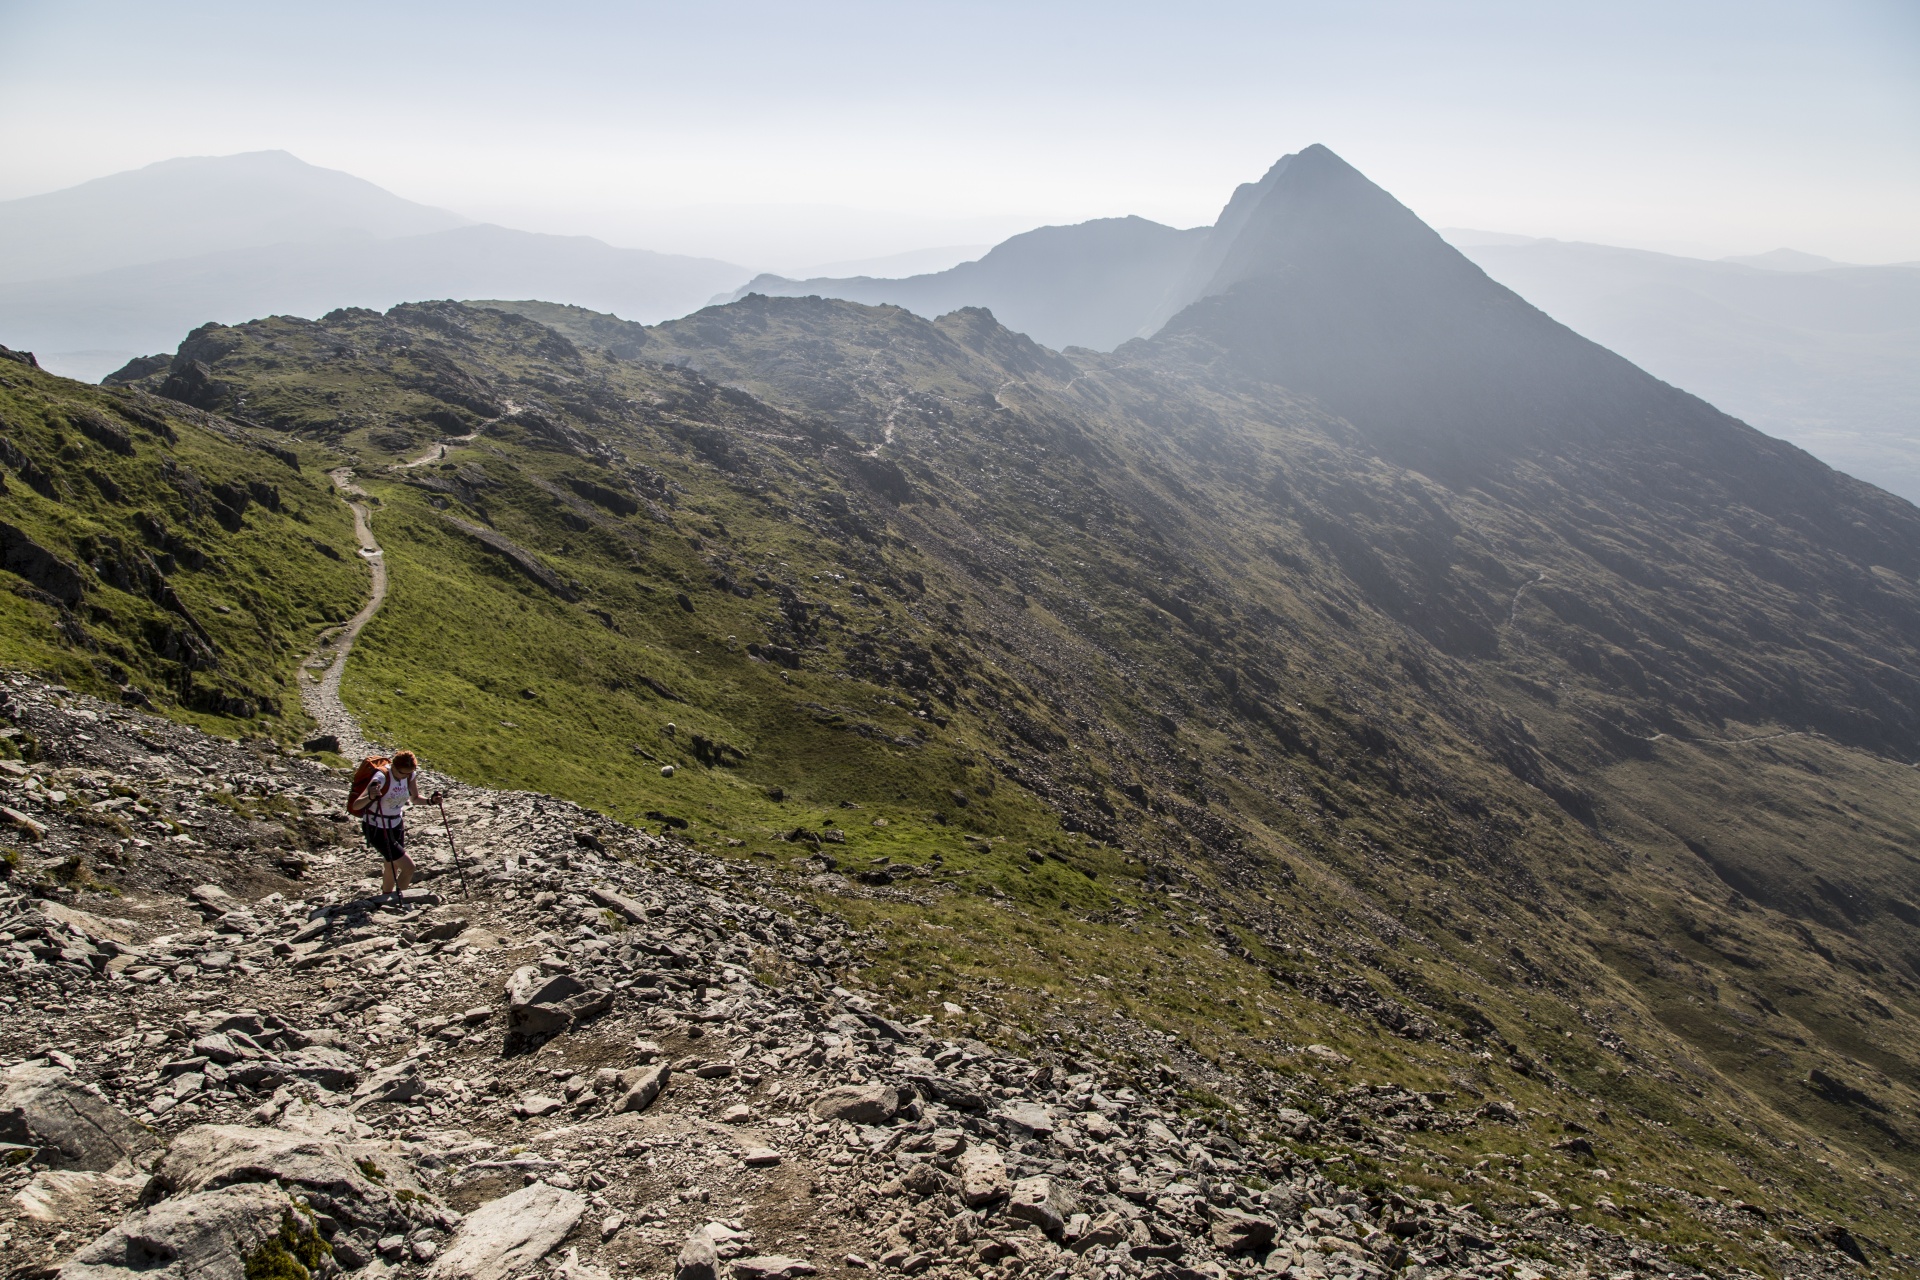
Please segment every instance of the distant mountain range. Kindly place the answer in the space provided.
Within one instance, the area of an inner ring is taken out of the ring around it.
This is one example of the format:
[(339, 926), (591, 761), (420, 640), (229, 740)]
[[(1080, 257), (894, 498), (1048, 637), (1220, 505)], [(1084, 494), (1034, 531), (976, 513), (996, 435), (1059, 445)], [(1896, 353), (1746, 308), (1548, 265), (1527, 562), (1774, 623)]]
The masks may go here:
[(90, 275), (118, 267), (342, 236), (383, 239), (425, 234), (470, 224), (473, 220), (448, 211), (408, 201), (350, 174), (313, 166), (284, 151), (264, 151), (221, 157), (184, 157), (104, 177), (54, 192), (0, 203), (0, 241), (7, 249), (0, 261), (0, 283)]
[(473, 222), (454, 213), (406, 201), (352, 175), (311, 166), (283, 151), (173, 160), (40, 196), (0, 203), (0, 241), (9, 247), (0, 272), (0, 344), (36, 348), (49, 369), (91, 381), (138, 355), (174, 347), (183, 333), (207, 321), (238, 322), (270, 314), (317, 316), (347, 305), (385, 310), (398, 302), (431, 297), (501, 296), (555, 298), (650, 321), (684, 314), (745, 279), (749, 270), (720, 261), (623, 249), (586, 237), (543, 235)]
[[(1849, 472), (1920, 502), (1920, 270), (1911, 265), (1853, 266), (1788, 249), (1716, 262), (1621, 248), (1458, 231), (1459, 248), (1486, 273), (1575, 330), (1771, 434), (1788, 439)], [(930, 318), (963, 306), (980, 306), (1046, 345), (1111, 350), (1131, 339), (1152, 336), (1180, 308), (1215, 290), (1221, 271), (1229, 272), (1240, 223), (1277, 175), (1237, 191), (1215, 227), (1180, 230), (1134, 217), (1040, 229), (1009, 239), (975, 262), (905, 279), (757, 277), (732, 295), (819, 296), (902, 306)]]
[[(896, 304), (929, 318), (974, 305), (1049, 347), (1108, 350), (1156, 332), (1176, 311), (1205, 294), (1244, 216), (1275, 177), (1240, 188), (1214, 227), (1178, 229), (1133, 216), (1034, 229), (949, 267), (965, 250), (931, 250), (843, 266), (849, 274), (792, 279), (713, 260), (618, 248), (588, 237), (550, 236), (473, 223), (454, 213), (404, 200), (354, 176), (309, 165), (283, 151), (173, 160), (0, 206), (0, 343), (35, 350), (50, 369), (92, 380), (210, 320), (232, 323), (268, 314), (320, 315), (345, 305), (383, 309), (401, 301), (440, 297), (541, 299), (650, 323), (751, 293)], [(1920, 500), (1920, 270), (1911, 265), (1853, 266), (1788, 249), (1717, 262), (1611, 247), (1462, 230), (1449, 236), (1481, 269), (1572, 328), (1743, 419), (1912, 500)]]

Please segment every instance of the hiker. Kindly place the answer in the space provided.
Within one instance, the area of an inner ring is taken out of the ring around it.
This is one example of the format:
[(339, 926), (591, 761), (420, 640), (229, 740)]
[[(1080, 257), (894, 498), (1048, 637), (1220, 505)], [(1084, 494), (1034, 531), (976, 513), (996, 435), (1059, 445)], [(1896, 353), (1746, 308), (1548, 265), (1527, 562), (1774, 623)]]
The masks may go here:
[(382, 897), (388, 897), (409, 887), (415, 866), (405, 852), (405, 807), (419, 800), (438, 804), (444, 797), (444, 791), (423, 797), (418, 790), (418, 762), (412, 751), (400, 751), (389, 760), (370, 756), (356, 771), (348, 806), (349, 813), (360, 818), (366, 843), (383, 858)]

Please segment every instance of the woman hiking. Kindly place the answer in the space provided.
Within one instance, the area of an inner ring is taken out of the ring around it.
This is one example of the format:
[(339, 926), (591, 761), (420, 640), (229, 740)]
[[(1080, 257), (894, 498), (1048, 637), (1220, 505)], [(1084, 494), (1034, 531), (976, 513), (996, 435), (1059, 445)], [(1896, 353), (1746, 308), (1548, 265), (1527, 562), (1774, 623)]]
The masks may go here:
[(408, 804), (421, 801), (437, 803), (445, 796), (442, 791), (423, 797), (418, 788), (418, 760), (412, 751), (399, 751), (389, 761), (370, 757), (357, 770), (347, 812), (360, 818), (366, 844), (383, 858), (382, 899), (409, 887), (415, 867), (406, 853), (405, 810)]

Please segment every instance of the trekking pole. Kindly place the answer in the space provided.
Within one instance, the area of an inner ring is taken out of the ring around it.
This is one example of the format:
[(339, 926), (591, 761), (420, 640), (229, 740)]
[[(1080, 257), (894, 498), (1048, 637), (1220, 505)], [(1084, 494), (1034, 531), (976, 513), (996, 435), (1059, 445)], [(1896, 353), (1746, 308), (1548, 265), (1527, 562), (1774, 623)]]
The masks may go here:
[(444, 799), (435, 801), (443, 818), (443, 829), (446, 833), (456, 866), (461, 871), (464, 900), (471, 901), (470, 882), (452, 835), (451, 824), (444, 807)]

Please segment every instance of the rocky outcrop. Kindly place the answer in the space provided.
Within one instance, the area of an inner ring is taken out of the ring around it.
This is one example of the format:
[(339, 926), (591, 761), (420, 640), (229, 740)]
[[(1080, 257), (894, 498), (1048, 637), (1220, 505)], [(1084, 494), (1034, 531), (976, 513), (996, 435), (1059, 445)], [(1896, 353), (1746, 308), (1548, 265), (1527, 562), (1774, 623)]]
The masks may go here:
[(249, 1280), (257, 1274), (299, 1277), (300, 1272), (264, 1269), (275, 1256), (318, 1262), (327, 1255), (310, 1220), (287, 1194), (269, 1187), (243, 1184), (164, 1202), (140, 1211), (77, 1252), (59, 1271), (57, 1280)]
[(578, 591), (556, 574), (531, 552), (497, 532), (447, 513), (442, 517), (447, 525), (508, 559), (529, 578), (562, 600), (571, 602), (580, 599)]

